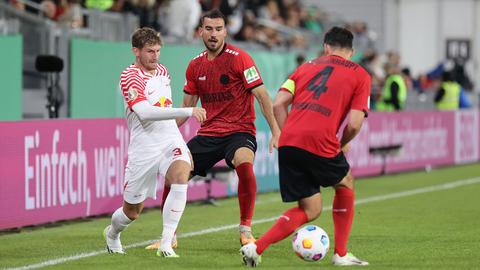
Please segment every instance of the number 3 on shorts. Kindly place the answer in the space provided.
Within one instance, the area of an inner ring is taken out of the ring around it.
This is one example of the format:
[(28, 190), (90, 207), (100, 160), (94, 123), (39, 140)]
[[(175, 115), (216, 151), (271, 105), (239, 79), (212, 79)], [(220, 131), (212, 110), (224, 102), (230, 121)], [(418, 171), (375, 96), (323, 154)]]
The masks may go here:
[(182, 152), (180, 148), (176, 148), (172, 150), (174, 157), (182, 155)]

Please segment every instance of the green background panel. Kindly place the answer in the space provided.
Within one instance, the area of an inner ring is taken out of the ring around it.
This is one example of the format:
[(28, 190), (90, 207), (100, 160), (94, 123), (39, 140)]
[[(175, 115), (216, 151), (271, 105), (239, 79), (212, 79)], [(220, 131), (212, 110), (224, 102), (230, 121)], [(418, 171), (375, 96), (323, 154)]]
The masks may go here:
[(124, 68), (133, 62), (133, 56), (131, 52), (130, 47), (127, 43), (118, 43), (77, 39), (71, 40), (71, 59), (70, 112), (72, 118), (118, 117), (122, 115), (123, 106), (118, 86), (120, 75)]
[[(71, 92), (70, 98), (71, 102), (70, 117), (77, 118), (123, 117), (123, 101), (118, 86), (120, 74), (127, 66), (134, 62), (134, 57), (131, 51), (131, 46), (128, 42), (118, 43), (77, 39), (73, 39), (71, 46)], [(203, 50), (203, 46), (183, 45), (167, 45), (161, 48), (160, 62), (166, 66), (172, 78), (172, 91), (174, 106), (180, 106), (183, 96), (183, 86), (185, 82), (185, 71), (190, 60)], [(250, 52), (259, 69), (269, 93), (273, 98), (278, 88), (295, 67), (295, 53)]]
[(0, 36), (0, 58), (4, 64), (0, 66), (0, 80), (2, 83), (2, 89), (1, 91), (4, 101), (0, 107), (0, 121), (13, 121), (22, 119), (22, 66), (23, 60), (22, 55), (23, 41), (21, 36), (16, 35), (14, 36)]

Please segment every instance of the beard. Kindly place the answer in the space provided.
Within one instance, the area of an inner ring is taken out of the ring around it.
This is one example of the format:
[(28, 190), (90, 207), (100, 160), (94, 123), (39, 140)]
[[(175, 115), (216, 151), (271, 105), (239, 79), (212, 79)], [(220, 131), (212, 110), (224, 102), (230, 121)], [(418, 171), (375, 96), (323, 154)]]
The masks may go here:
[[(223, 47), (223, 42), (221, 45), (217, 39), (210, 39), (206, 41), (204, 39), (203, 41), (206, 48), (206, 49), (212, 53), (216, 53), (217, 52)], [(211, 43), (214, 42), (216, 43)]]

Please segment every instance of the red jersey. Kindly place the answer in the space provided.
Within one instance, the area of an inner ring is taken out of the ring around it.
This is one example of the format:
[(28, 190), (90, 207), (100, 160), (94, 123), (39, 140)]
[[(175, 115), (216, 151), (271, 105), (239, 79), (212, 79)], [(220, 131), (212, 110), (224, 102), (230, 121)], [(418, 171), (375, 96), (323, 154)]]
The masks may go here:
[(299, 66), (282, 86), (280, 91), (289, 91), (293, 96), (293, 101), (279, 140), (279, 146), (292, 146), (300, 148), (322, 157), (330, 158), (336, 156), (340, 150), (340, 142), (336, 135), (347, 114), (353, 109), (363, 111), (367, 114), (369, 107), (370, 85), (370, 76), (362, 67), (355, 63), (338, 56), (323, 56)]
[(206, 50), (190, 61), (189, 65), (186, 71), (186, 83), (184, 88), (184, 92), (190, 95), (198, 95), (200, 99), (202, 106), (207, 111), (207, 120), (202, 124), (198, 134), (209, 136), (224, 136), (238, 132), (244, 132), (255, 135), (255, 128), (254, 124), (255, 116), (253, 95), (250, 91), (264, 83), (253, 60), (246, 52), (229, 44), (225, 44), (220, 54), (212, 60), (208, 60)]

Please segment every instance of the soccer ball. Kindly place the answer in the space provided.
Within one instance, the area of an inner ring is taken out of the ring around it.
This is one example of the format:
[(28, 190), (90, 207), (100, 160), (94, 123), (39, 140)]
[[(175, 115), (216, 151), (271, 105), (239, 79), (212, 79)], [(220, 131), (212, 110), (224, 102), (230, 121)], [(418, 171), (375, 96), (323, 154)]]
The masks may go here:
[(330, 242), (327, 233), (321, 228), (317, 226), (313, 225), (308, 225), (298, 230), (294, 235), (292, 239), (292, 244), (294, 252), (302, 259), (306, 261), (317, 261), (323, 259), (326, 255), (328, 251)]

